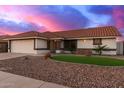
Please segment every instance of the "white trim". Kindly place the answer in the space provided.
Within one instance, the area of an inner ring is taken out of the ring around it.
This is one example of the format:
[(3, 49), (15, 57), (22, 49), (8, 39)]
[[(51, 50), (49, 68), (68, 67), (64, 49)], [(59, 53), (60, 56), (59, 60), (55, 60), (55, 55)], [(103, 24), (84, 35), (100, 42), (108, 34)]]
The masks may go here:
[(41, 39), (46, 39), (48, 38), (40, 37), (24, 37), (20, 38), (7, 38), (2, 40), (14, 40), (23, 39), (21, 40), (26, 39), (34, 39), (32, 38)]
[[(65, 39), (63, 38), (50, 38), (38, 37), (23, 37), (19, 38), (7, 38), (2, 40), (13, 40), (17, 39), (15, 40), (22, 39), (30, 39), (34, 38), (45, 39), (55, 40), (56, 39)], [(105, 37), (86, 37), (74, 38), (66, 38), (66, 40), (77, 39), (87, 39), (100, 38), (117, 38), (119, 36), (109, 36)]]

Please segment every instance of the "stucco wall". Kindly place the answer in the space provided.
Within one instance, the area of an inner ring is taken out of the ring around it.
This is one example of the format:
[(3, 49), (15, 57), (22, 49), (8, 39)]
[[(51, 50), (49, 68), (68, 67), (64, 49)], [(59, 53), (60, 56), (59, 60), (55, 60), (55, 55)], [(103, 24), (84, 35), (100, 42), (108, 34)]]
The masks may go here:
[(37, 39), (36, 40), (36, 48), (47, 48), (47, 40)]
[(102, 54), (105, 55), (116, 55), (118, 53), (115, 51), (102, 51)]
[[(115, 51), (102, 51), (102, 55), (116, 55), (117, 53), (116, 49)], [(99, 54), (95, 51), (92, 51), (92, 54)]]
[(36, 53), (42, 55), (43, 55), (49, 52), (49, 50), (47, 50), (47, 40), (40, 39), (36, 39), (35, 48), (39, 48), (40, 49), (36, 50)]
[(15, 40), (11, 41), (11, 52), (14, 53), (31, 53), (36, 54), (36, 51), (34, 49), (34, 40), (32, 39), (30, 40)]
[[(86, 40), (77, 40), (77, 48), (86, 49), (91, 49), (96, 47), (96, 45), (93, 45), (93, 39), (88, 39)], [(117, 44), (116, 39), (102, 39), (102, 45), (107, 45), (107, 48), (110, 49), (116, 49), (117, 48)], [(114, 51), (103, 51), (103, 54), (110, 55), (116, 55), (116, 50)], [(95, 54), (94, 50), (93, 53)]]
[(107, 45), (108, 48), (112, 49), (116, 49), (117, 48), (117, 44), (116, 39), (103, 39), (102, 41), (103, 45)]
[[(93, 40), (92, 39), (88, 39), (86, 40), (78, 40), (77, 43), (77, 48), (93, 48), (97, 45), (93, 45)], [(117, 48), (116, 39), (102, 39), (102, 45), (107, 45), (108, 48), (112, 49), (116, 49)]]
[(91, 39), (87, 40), (77, 40), (77, 48), (93, 48), (93, 40), (89, 40)]

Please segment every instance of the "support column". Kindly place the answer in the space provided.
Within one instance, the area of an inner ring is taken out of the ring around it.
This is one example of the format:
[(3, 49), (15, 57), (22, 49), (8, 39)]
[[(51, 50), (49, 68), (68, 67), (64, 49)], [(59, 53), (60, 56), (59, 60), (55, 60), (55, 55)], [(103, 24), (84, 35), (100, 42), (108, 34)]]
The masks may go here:
[(11, 52), (11, 40), (9, 40), (8, 43), (8, 52), (12, 53)]

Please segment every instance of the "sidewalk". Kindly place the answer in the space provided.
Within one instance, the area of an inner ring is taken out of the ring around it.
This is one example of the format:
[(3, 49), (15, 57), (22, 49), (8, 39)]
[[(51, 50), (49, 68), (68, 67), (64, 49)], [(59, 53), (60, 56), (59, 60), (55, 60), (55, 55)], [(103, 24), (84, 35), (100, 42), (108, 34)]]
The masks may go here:
[(0, 60), (2, 60), (14, 58), (26, 56), (29, 54), (19, 53), (0, 53)]
[(35, 79), (29, 78), (22, 76), (12, 74), (0, 71), (0, 88), (68, 88), (62, 85), (60, 85), (53, 83), (46, 82), (41, 80), (37, 80)]

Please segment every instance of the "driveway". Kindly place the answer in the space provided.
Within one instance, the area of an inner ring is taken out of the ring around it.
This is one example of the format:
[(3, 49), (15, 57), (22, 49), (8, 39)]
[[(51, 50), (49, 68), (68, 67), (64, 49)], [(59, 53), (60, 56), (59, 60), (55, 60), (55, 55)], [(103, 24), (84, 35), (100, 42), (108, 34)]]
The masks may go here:
[(65, 86), (53, 83), (47, 82), (41, 80), (37, 80), (35, 79), (29, 78), (22, 76), (12, 74), (0, 71), (0, 88), (68, 88)]
[(28, 55), (29, 54), (19, 53), (0, 53), (0, 60), (10, 59), (13, 58), (20, 57)]

